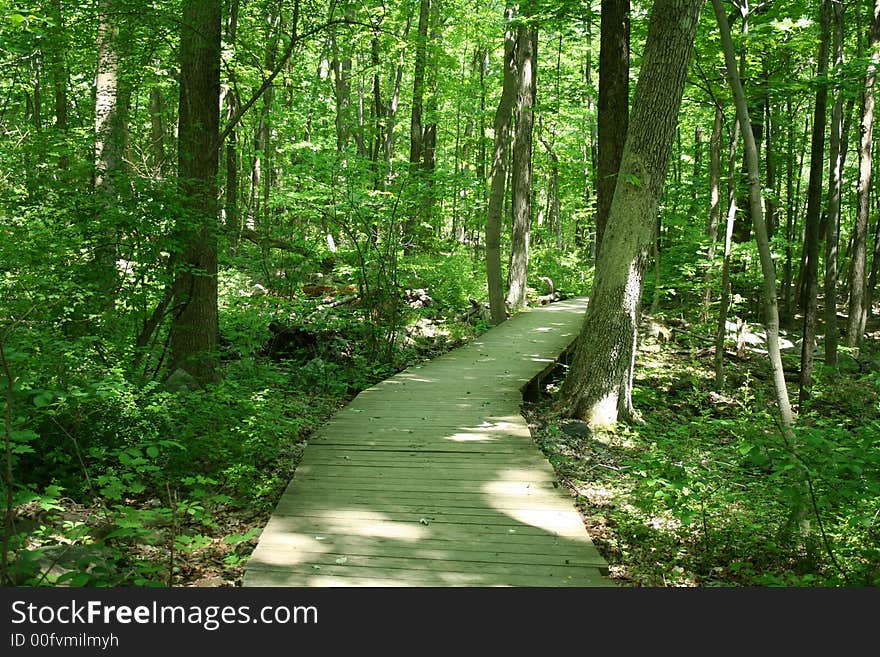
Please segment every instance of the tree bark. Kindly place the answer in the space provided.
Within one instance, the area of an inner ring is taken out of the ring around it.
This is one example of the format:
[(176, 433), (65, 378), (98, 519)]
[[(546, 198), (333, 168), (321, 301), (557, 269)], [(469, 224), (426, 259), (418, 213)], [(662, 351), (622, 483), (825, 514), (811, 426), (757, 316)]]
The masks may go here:
[(629, 108), (629, 51), (630, 29), (630, 0), (601, 0), (601, 18), (598, 105), (598, 154), (596, 228), (596, 240), (597, 254), (601, 245), (613, 198), (625, 140), (627, 135)]
[(118, 238), (112, 217), (118, 200), (118, 180), (124, 168), (124, 159), (128, 138), (128, 109), (131, 87), (120, 78), (120, 51), (122, 43), (120, 36), (120, 26), (122, 22), (118, 0), (101, 0), (97, 39), (98, 53), (95, 82), (94, 158), (94, 190), (103, 209), (96, 224), (100, 226), (94, 256), (94, 275), (99, 292), (100, 305), (108, 308), (116, 288), (118, 278), (116, 263)]
[(178, 141), (178, 167), (179, 185), (187, 213), (177, 226), (179, 250), (175, 254), (174, 308), (170, 338), (170, 371), (181, 368), (204, 384), (219, 379), (216, 351), (218, 340), (217, 269), (217, 190), (220, 88), (221, 18), (221, 0), (184, 0), (180, 42), (180, 87)]
[(712, 270), (714, 266), (720, 220), (720, 209), (721, 141), (721, 135), (723, 124), (723, 112), (720, 106), (716, 105), (712, 132), (710, 138), (710, 164), (709, 195), (710, 204), (706, 230), (709, 241), (707, 258), (708, 266), (704, 275), (704, 282), (705, 288), (703, 305), (704, 309), (704, 316), (708, 317), (712, 294)]
[(410, 132), (410, 148), (409, 161), (413, 168), (417, 168), (421, 165), (424, 137), (422, 122), (425, 75), (427, 52), (428, 25), (429, 21), (431, 0), (420, 0), (417, 30), (415, 60), (413, 78), (413, 89)]
[[(239, 177), (239, 157), (237, 141), (237, 130), (233, 129), (229, 133), (226, 140), (225, 216), (226, 228), (233, 245), (237, 244), (242, 228), (239, 216)], [(239, 0), (229, 0), (229, 4), (226, 17), (225, 34), (226, 47), (234, 49), (237, 37), (239, 5)], [(226, 121), (232, 121), (236, 115), (239, 106), (234, 74), (230, 72), (230, 79), (225, 94)], [(154, 143), (157, 143), (156, 153), (160, 163), (165, 159), (162, 147), (163, 131), (160, 124), (159, 130), (154, 130)], [(158, 112), (162, 111), (159, 106)]]
[(517, 72), (518, 76), (517, 91), (516, 126), (513, 151), (512, 176), (512, 209), (513, 213), (510, 260), (508, 272), (508, 294), (506, 300), (508, 308), (512, 313), (525, 305), (530, 244), (532, 155), (533, 147), (534, 107), (536, 94), (537, 52), (537, 30), (527, 25), (519, 25), (517, 32)]
[(505, 13), (508, 24), (504, 37), (505, 42), (504, 59), (504, 73), (502, 93), (494, 118), (494, 144), (491, 175), (491, 188), (488, 205), (486, 228), (487, 279), (492, 323), (496, 326), (506, 320), (506, 313), (501, 261), (501, 227), (505, 193), (511, 117), (516, 100), (516, 37), (509, 22), (512, 18), (512, 11), (508, 8)]
[[(754, 133), (750, 130), (742, 130), (744, 147), (749, 171), (749, 195), (753, 225), (759, 252), (764, 282), (764, 307), (768, 352), (783, 432), (789, 444), (794, 445), (793, 425), (794, 421), (785, 380), (778, 335), (779, 327), (775, 274), (763, 212), (758, 154)], [(728, 78), (733, 91), (738, 119), (741, 125), (750, 126), (747, 102), (737, 72), (733, 43), (721, 0), (712, 0), (719, 28), (725, 57)]]
[(850, 296), (849, 300), (846, 345), (854, 348), (860, 344), (864, 332), (868, 310), (866, 302), (865, 286), (867, 235), (872, 167), (873, 134), (877, 67), (880, 62), (880, 50), (877, 46), (880, 41), (880, 0), (875, 0), (872, 23), (869, 35), (869, 47), (871, 51), (871, 60), (865, 78), (860, 131), (859, 160), (859, 176), (857, 190), (857, 215), (852, 238), (853, 242), (849, 278)]
[(802, 406), (809, 397), (812, 381), (816, 328), (818, 285), (818, 265), (820, 234), (820, 214), (822, 202), (822, 186), (828, 89), (827, 80), (829, 57), (831, 10), (831, 0), (823, 0), (821, 7), (820, 28), (821, 32), (817, 68), (818, 86), (814, 108), (807, 210), (804, 248), (806, 259), (803, 280), (805, 293), (800, 376), (799, 381), (799, 401)]
[(598, 261), (593, 289), (571, 369), (562, 387), (560, 405), (566, 414), (584, 419), (594, 427), (614, 425), (619, 417), (633, 417), (631, 394), (637, 339), (637, 322), (644, 272), (650, 256), (657, 216), (702, 2), (698, 0), (656, 0), (650, 16), (646, 45), (616, 187)]
[(716, 333), (715, 372), (715, 384), (718, 390), (723, 390), (725, 383), (724, 359), (725, 355), (724, 349), (727, 330), (727, 323), (730, 295), (730, 272), (732, 245), (735, 226), (737, 206), (736, 164), (737, 144), (739, 140), (740, 128), (740, 121), (736, 119), (732, 130), (728, 161), (728, 207), (723, 254), (721, 290)]
[[(841, 196), (843, 167), (846, 153), (843, 143), (843, 99), (842, 88), (838, 85), (833, 103), (830, 135), (829, 184), (827, 200), (827, 222), (825, 240), (824, 307), (825, 339), (825, 366), (837, 367), (837, 294), (838, 264), (838, 232), (841, 203)], [(833, 5), (833, 23), (834, 79), (842, 80), (844, 59), (844, 33), (843, 26), (845, 5), (838, 2)]]

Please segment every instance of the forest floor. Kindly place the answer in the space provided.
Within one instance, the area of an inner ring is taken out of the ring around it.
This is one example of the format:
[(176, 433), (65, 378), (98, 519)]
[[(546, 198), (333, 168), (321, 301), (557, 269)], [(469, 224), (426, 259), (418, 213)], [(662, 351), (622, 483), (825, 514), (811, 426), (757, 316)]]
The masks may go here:
[[(633, 401), (644, 421), (606, 433), (591, 433), (584, 423), (560, 417), (552, 405), (560, 380), (547, 380), (540, 399), (522, 406), (535, 438), (580, 508), (587, 528), (618, 584), (632, 586), (880, 585), (880, 340), (871, 339), (857, 356), (844, 350), (836, 372), (817, 362), (813, 397), (808, 408), (799, 409), (797, 453), (784, 443), (777, 428), (767, 357), (755, 343), (727, 356), (727, 385), (719, 392), (714, 381), (714, 354), (705, 327), (686, 327), (658, 316), (649, 324), (639, 348)], [(191, 453), (185, 463), (167, 462), (192, 475), (154, 488), (151, 494), (101, 497), (87, 506), (62, 495), (40, 498), (16, 508), (16, 526), (30, 533), (24, 550), (44, 574), (38, 583), (64, 585), (240, 586), (246, 561), (295, 468), (310, 435), (363, 388), (392, 373), (377, 373), (352, 388), (329, 363), (316, 359), (303, 366), (244, 360), (231, 364), (225, 387), (190, 400), (204, 414), (189, 419), (209, 436), (220, 419), (234, 432)], [(432, 336), (398, 365), (402, 368), (459, 346), (473, 335)], [(165, 450), (161, 442), (119, 452), (120, 463), (144, 478), (160, 472), (146, 456)], [(788, 377), (794, 378), (800, 351), (792, 344), (785, 357)], [(102, 491), (128, 476), (120, 469)], [(101, 476), (93, 474), (89, 485), (101, 486)], [(212, 460), (218, 449), (229, 452)]]
[[(790, 454), (776, 426), (767, 358), (757, 347), (728, 355), (726, 388), (718, 393), (714, 379), (714, 350), (699, 342), (688, 344), (688, 334), (676, 335), (675, 327), (666, 327), (655, 337), (641, 340), (633, 401), (645, 421), (610, 432), (592, 433), (583, 422), (560, 417), (552, 405), (559, 381), (549, 381), (542, 399), (523, 407), (533, 435), (574, 497), (596, 546), (609, 564), (611, 576), (622, 586), (714, 586), (876, 584), (880, 569), (880, 527), (875, 500), (868, 502), (880, 461), (872, 452), (880, 439), (880, 375), (880, 354), (871, 342), (857, 358), (842, 352), (840, 372), (833, 373), (818, 363), (813, 400), (799, 416), (799, 453), (810, 479), (811, 502), (806, 511), (812, 534), (799, 537), (792, 508), (793, 477)], [(786, 357), (786, 379), (795, 379), (800, 349), (791, 348)], [(851, 515), (860, 517), (861, 537), (851, 530)]]

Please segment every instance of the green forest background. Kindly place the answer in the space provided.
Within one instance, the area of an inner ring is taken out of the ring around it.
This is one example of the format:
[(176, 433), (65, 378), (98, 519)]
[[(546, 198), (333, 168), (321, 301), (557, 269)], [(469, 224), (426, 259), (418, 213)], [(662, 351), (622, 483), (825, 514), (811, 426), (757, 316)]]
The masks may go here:
[[(538, 42), (529, 169), (527, 305), (591, 294), (596, 259), (601, 21), (608, 2), (535, 2), (515, 8), (489, 1), (318, 2), (314, 0), (0, 2), (0, 388), (4, 397), (2, 583), (18, 586), (235, 586), (262, 526), (283, 491), (312, 432), (357, 393), (403, 368), (463, 344), (494, 324), (488, 301), (486, 243), (497, 113), (503, 90), (505, 32), (530, 29)], [(760, 159), (764, 203), (776, 272), (786, 374), (797, 408), (796, 446), (783, 439), (764, 345), (761, 268), (747, 208), (747, 178), (715, 15), (707, 4), (700, 18), (645, 280), (633, 399), (641, 419), (606, 431), (585, 429), (556, 404), (561, 379), (551, 380), (526, 409), (537, 440), (574, 496), (616, 582), (639, 586), (876, 586), (880, 581), (880, 349), (875, 294), (880, 255), (880, 219), (871, 121), (880, 29), (877, 4), (863, 0), (775, 0), (753, 5), (726, 3)], [(221, 12), (220, 88), (217, 130), (181, 124), (181, 77), (204, 53), (185, 36), (199, 5)], [(189, 370), (172, 327), (179, 318), (180, 285), (207, 277), (189, 258), (213, 250), (217, 266), (211, 349)], [(627, 1), (630, 94), (638, 79), (652, 4)], [(501, 206), (503, 279), (513, 253), (513, 198), (506, 192)], [(805, 382), (802, 342), (811, 307), (817, 360)], [(213, 192), (183, 173), (202, 164), (216, 154)], [(731, 237), (725, 241), (725, 221), (732, 208)]]

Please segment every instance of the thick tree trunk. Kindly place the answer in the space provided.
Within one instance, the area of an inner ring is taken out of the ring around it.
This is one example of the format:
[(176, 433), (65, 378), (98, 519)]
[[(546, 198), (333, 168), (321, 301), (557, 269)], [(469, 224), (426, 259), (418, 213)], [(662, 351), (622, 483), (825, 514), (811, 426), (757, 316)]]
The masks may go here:
[(876, 0), (869, 38), (871, 61), (865, 79), (860, 131), (859, 160), (859, 175), (857, 191), (857, 215), (852, 237), (853, 243), (850, 264), (849, 286), (850, 292), (846, 341), (847, 346), (856, 347), (860, 344), (864, 331), (868, 311), (865, 292), (867, 236), (872, 165), (873, 135), (877, 67), (880, 62), (880, 50), (877, 46), (880, 41), (880, 0)]
[(601, 0), (601, 27), (598, 102), (598, 156), (596, 226), (596, 240), (597, 252), (601, 245), (610, 210), (628, 126), (629, 104), (629, 51), (630, 29), (630, 0)]
[(814, 108), (807, 210), (804, 248), (806, 257), (803, 281), (805, 296), (799, 388), (799, 401), (802, 406), (810, 396), (815, 346), (818, 286), (818, 266), (820, 235), (820, 215), (822, 203), (822, 186), (828, 89), (826, 80), (828, 71), (831, 12), (831, 0), (823, 0), (821, 8), (821, 34), (818, 53), (817, 74), (819, 81)]
[[(491, 189), (488, 204), (486, 227), (486, 243), (487, 279), (492, 323), (497, 325), (506, 320), (505, 298), (501, 262), (501, 227), (505, 193), (511, 117), (516, 100), (516, 38), (510, 26), (505, 33), (504, 74), (502, 92), (494, 119), (494, 144), (491, 177)], [(512, 18), (512, 11), (508, 9), (505, 13), (508, 21)]]
[(571, 369), (563, 385), (560, 404), (566, 414), (582, 418), (594, 426), (612, 426), (620, 416), (627, 417), (633, 414), (631, 394), (637, 339), (637, 320), (644, 273), (651, 251), (658, 210), (702, 2), (698, 0), (656, 0), (651, 13), (643, 59), (611, 210), (598, 260), (593, 290)]
[[(794, 421), (785, 380), (778, 335), (779, 327), (775, 271), (763, 214), (758, 152), (753, 132), (749, 130), (743, 130), (743, 140), (749, 172), (749, 195), (753, 225), (759, 252), (764, 282), (764, 309), (768, 352), (783, 432), (790, 445), (794, 443), (793, 425)], [(730, 85), (733, 89), (738, 119), (742, 126), (750, 126), (747, 102), (736, 70), (734, 47), (721, 0), (712, 0), (720, 31)]]
[(221, 17), (221, 0), (185, 0), (181, 25), (179, 126), (178, 131), (178, 165), (179, 185), (188, 214), (177, 226), (179, 251), (175, 253), (174, 309), (170, 338), (170, 371), (181, 368), (203, 384), (219, 379), (216, 351), (218, 339), (217, 274), (217, 190), (220, 87)]
[(507, 307), (513, 312), (525, 305), (530, 243), (532, 156), (533, 147), (534, 107), (536, 94), (537, 52), (537, 31), (531, 27), (520, 24), (517, 35), (517, 69), (518, 79), (516, 119), (516, 128), (514, 140), (512, 171), (512, 209), (513, 213), (510, 260), (508, 275)]

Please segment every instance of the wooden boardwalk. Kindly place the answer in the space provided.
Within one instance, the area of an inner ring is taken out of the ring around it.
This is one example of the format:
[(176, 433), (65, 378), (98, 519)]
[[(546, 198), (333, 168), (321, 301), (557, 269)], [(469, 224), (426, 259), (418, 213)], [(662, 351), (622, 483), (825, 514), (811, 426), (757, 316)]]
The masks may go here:
[(533, 441), (519, 410), (524, 386), (550, 369), (578, 335), (585, 307), (584, 300), (574, 300), (520, 313), (472, 343), (421, 366), (413, 367), (359, 394), (311, 440), (293, 478), (266, 527), (246, 569), (243, 586), (610, 586), (602, 573), (606, 565), (591, 542), (570, 496), (558, 486), (552, 468)]

